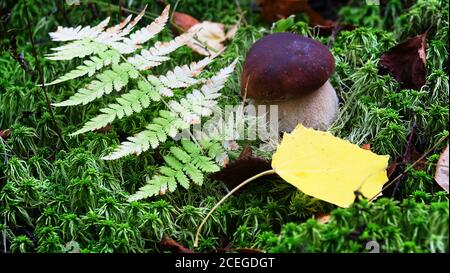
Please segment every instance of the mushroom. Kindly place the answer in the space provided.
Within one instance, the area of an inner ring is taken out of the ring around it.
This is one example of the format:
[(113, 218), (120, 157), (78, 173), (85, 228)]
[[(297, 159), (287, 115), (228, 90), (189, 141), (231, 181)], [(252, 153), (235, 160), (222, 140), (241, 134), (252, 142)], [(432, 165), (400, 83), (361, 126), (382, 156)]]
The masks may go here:
[(244, 97), (252, 99), (254, 105), (278, 105), (279, 131), (290, 132), (301, 122), (304, 126), (320, 130), (327, 130), (336, 118), (339, 111), (338, 104), (338, 98), (334, 89), (328, 80), (334, 69), (334, 59), (328, 48), (315, 40), (292, 33), (276, 33), (264, 37), (254, 43), (246, 57), (241, 78), (241, 92)]

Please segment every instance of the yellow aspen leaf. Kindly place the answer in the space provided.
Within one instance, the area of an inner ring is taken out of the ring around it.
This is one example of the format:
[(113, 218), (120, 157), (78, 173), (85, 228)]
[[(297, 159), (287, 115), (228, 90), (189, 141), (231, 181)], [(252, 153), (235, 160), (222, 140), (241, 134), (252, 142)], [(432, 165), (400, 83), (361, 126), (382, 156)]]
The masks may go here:
[(384, 184), (388, 181), (387, 171), (389, 155), (378, 155), (369, 150), (360, 147), (347, 141), (334, 136), (330, 133), (307, 128), (299, 123), (292, 133), (285, 133), (282, 140), (272, 158), (271, 168), (249, 178), (232, 189), (213, 207), (200, 224), (195, 235), (194, 247), (198, 246), (199, 235), (203, 226), (215, 210), (230, 196), (244, 186), (261, 177), (276, 173), (282, 178), (306, 194), (341, 207), (349, 207), (360, 194), (371, 201), (380, 195)]
[(355, 191), (368, 198), (376, 197), (381, 191), (383, 186), (388, 180), (386, 169), (388, 165), (389, 155), (378, 155), (368, 150), (363, 149), (354, 144), (334, 136), (329, 133), (307, 128), (299, 124), (292, 133), (284, 135), (283, 139), (272, 158), (272, 167), (279, 176), (306, 194), (342, 207), (348, 207), (355, 201)]

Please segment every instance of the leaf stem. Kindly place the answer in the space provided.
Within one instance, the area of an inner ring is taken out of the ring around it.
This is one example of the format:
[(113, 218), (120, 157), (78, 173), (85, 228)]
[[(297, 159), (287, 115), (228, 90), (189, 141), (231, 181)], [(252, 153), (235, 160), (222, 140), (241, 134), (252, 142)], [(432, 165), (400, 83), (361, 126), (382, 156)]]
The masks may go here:
[(198, 247), (198, 243), (199, 235), (201, 231), (202, 228), (212, 214), (225, 200), (238, 190), (247, 184), (263, 176), (264, 176), (276, 173), (274, 169), (270, 169), (270, 170), (265, 171), (255, 175), (249, 178), (237, 186), (226, 194), (210, 211), (206, 216), (201, 223), (198, 228), (195, 236), (194, 247)]

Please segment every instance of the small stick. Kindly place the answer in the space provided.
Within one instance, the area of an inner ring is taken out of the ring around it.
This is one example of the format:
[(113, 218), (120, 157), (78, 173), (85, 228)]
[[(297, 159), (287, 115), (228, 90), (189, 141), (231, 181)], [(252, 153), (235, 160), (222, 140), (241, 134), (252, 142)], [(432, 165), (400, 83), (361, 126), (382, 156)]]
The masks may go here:
[(449, 137), (447, 136), (446, 136), (441, 139), (431, 148), (426, 152), (418, 159), (404, 170), (403, 172), (396, 177), (390, 182), (385, 185), (384, 186), (380, 192), (379, 192), (369, 200), (370, 202), (372, 201), (381, 194), (383, 190), (390, 186), (394, 183), (399, 179), (403, 177), (403, 175), (421, 161), (438, 146), (445, 140)]
[(194, 247), (198, 247), (199, 234), (200, 234), (202, 228), (214, 211), (230, 196), (235, 192), (247, 184), (263, 176), (273, 174), (275, 173), (275, 170), (271, 169), (260, 173), (246, 180), (227, 193), (210, 211), (203, 220), (201, 224), (200, 224), (198, 228), (195, 236)]
[(37, 56), (37, 52), (36, 52), (34, 40), (32, 35), (29, 14), (26, 0), (23, 0), (25, 9), (26, 18), (28, 29), (29, 38), (32, 46), (32, 52), (36, 62), (36, 66), (39, 76), (44, 95), (47, 105), (48, 110), (50, 113), (54, 127), (56, 133), (60, 139), (64, 148), (67, 150), (68, 148), (62, 136), (61, 131), (57, 124), (55, 117), (47, 91), (45, 88), (45, 83), (39, 60)]

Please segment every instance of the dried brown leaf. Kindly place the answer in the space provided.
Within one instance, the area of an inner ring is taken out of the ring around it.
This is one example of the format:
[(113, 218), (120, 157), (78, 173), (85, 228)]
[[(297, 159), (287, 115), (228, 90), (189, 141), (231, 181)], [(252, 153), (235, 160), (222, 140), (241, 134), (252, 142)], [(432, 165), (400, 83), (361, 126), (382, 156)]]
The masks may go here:
[(427, 34), (425, 33), (409, 39), (404, 42), (397, 45), (381, 56), (379, 63), (379, 74), (390, 74), (399, 82), (401, 87), (405, 89), (411, 89), (420, 90), (425, 83), (426, 71), (426, 46), (427, 48), (426, 40)]
[(371, 144), (369, 143), (365, 143), (367, 144), (364, 144), (360, 147), (365, 150), (371, 151)]
[(324, 224), (328, 223), (331, 219), (331, 214), (327, 213), (319, 213), (315, 215), (316, 220), (320, 223)]
[(170, 251), (174, 253), (195, 253), (194, 251), (184, 246), (172, 239), (166, 236), (162, 239), (162, 240), (160, 244), (162, 249)]
[(267, 170), (271, 169), (271, 165), (269, 160), (252, 155), (251, 147), (246, 146), (239, 157), (234, 161), (230, 163), (224, 168), (220, 171), (215, 173), (210, 176), (212, 179), (219, 180), (225, 183), (230, 190), (234, 188), (241, 183), (247, 179), (257, 174)]
[(194, 25), (186, 32), (195, 34), (194, 39), (191, 39), (187, 44), (190, 48), (201, 55), (210, 56), (215, 54), (223, 49), (224, 47), (223, 43), (226, 39), (226, 35), (224, 29), (224, 25), (222, 24), (208, 21), (204, 21), (204, 22)]
[(449, 193), (449, 146), (448, 144), (442, 153), (437, 164), (435, 175), (434, 177), (437, 183), (448, 193)]
[(12, 130), (11, 129), (7, 129), (5, 130), (0, 130), (0, 138), (4, 139), (5, 140), (9, 138), (11, 134)]
[(200, 21), (188, 14), (179, 12), (174, 12), (172, 16), (172, 24), (178, 29), (182, 31), (180, 32), (186, 32), (193, 26), (200, 23)]

